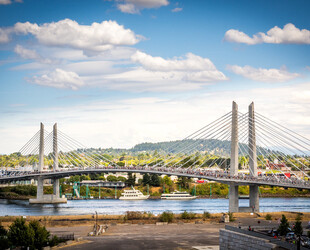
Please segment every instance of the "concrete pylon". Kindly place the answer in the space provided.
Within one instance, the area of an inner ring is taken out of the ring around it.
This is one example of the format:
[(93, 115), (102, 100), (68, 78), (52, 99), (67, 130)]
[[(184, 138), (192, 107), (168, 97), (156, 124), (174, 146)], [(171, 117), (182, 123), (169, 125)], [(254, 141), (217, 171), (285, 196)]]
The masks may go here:
[[(54, 163), (53, 166), (53, 170), (55, 173), (58, 169), (58, 144), (57, 127), (57, 123), (55, 123), (53, 127), (53, 159)], [(54, 179), (53, 182), (53, 194), (58, 197), (60, 197), (59, 186), (59, 179)]]
[[(44, 127), (43, 123), (40, 123), (40, 132), (39, 149), (39, 162), (38, 171), (41, 172), (43, 171), (44, 167)], [(42, 198), (44, 194), (43, 187), (43, 178), (39, 177), (37, 180), (37, 199), (38, 199)]]
[[(232, 102), (232, 112), (231, 143), (231, 148), (230, 167), (230, 176), (234, 176), (238, 175), (238, 106), (236, 102)], [(238, 212), (239, 210), (238, 186), (234, 183), (230, 183), (229, 190), (229, 212)]]
[[(256, 143), (255, 124), (254, 107), (254, 103), (252, 102), (249, 106), (249, 139), (248, 143), (249, 153), (249, 161), (250, 175), (254, 177), (257, 177), (257, 162)], [(250, 210), (251, 208), (253, 212), (259, 212), (259, 194), (258, 185), (250, 185), (250, 192), (249, 196), (250, 200)]]
[[(43, 188), (43, 177), (39, 176), (38, 178), (37, 191), (37, 197), (34, 199), (30, 199), (29, 202), (31, 204), (47, 204), (64, 203), (68, 202), (66, 198), (60, 198), (59, 191), (59, 179), (54, 179), (53, 188), (54, 186), (54, 194), (44, 195)], [(40, 127), (40, 135), (39, 156), (39, 166), (38, 170), (40, 174), (43, 170), (44, 166), (44, 126), (41, 122)], [(54, 127), (53, 134), (54, 138), (53, 141), (54, 163), (54, 171), (58, 169), (58, 155), (57, 134), (57, 124), (55, 124)], [(56, 138), (55, 136), (56, 133)]]

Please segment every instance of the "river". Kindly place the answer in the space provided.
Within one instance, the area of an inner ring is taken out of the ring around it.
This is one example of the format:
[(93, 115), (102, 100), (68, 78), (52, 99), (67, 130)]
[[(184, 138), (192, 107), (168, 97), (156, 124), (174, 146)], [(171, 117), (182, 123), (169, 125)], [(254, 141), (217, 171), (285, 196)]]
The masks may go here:
[[(180, 213), (186, 210), (191, 212), (200, 213), (207, 211), (212, 213), (227, 212), (228, 210), (228, 199), (199, 199), (186, 201), (166, 200), (155, 200), (127, 201), (110, 199), (102, 200), (68, 200), (68, 204), (46, 205), (30, 205), (28, 201), (20, 200), (4, 200), (0, 200), (0, 216), (17, 216), (21, 215), (25, 216), (44, 215), (75, 215), (92, 214), (96, 211), (100, 214), (123, 214), (127, 211), (144, 211), (151, 212), (154, 214), (159, 214), (164, 211), (169, 210), (175, 213)], [(260, 198), (260, 212), (290, 211), (303, 212), (310, 212), (310, 198)], [(249, 200), (240, 199), (240, 206), (248, 206)]]

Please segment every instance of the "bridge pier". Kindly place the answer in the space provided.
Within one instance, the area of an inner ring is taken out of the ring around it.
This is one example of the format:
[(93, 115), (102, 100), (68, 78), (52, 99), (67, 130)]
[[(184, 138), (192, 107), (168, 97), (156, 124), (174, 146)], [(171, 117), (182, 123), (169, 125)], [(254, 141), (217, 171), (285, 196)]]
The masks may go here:
[[(38, 177), (37, 182), (37, 197), (34, 199), (29, 199), (29, 203), (32, 204), (49, 204), (66, 203), (68, 199), (60, 197), (59, 186), (59, 179), (53, 179), (53, 194), (45, 195), (44, 194), (43, 187), (43, 183), (44, 179), (42, 177)], [(38, 171), (41, 172), (43, 171), (44, 163), (44, 126), (41, 122), (40, 129), (40, 135), (39, 156), (39, 164)], [(57, 124), (55, 124), (53, 128), (53, 151), (54, 163), (53, 168), (55, 172), (58, 168), (58, 154), (57, 133)]]
[[(258, 185), (250, 185), (249, 188), (249, 207), (239, 207), (239, 203), (238, 184), (234, 183), (231, 183), (229, 189), (229, 212), (259, 212), (259, 190)], [(232, 121), (231, 144), (231, 153), (230, 176), (238, 176), (238, 108), (237, 104), (233, 101), (232, 112)], [(256, 142), (255, 130), (254, 115), (254, 103), (252, 102), (249, 107), (249, 141), (248, 145), (249, 149), (249, 166), (250, 176), (257, 177), (257, 165)]]

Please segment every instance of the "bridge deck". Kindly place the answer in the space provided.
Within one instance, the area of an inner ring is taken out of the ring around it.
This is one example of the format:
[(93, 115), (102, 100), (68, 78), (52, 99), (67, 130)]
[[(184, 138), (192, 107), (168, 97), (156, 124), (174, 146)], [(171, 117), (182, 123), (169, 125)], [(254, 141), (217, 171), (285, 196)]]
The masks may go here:
[(57, 179), (61, 178), (75, 175), (79, 175), (101, 173), (106, 173), (127, 172), (133, 173), (166, 175), (170, 176), (172, 175), (193, 178), (206, 179), (206, 180), (218, 182), (226, 184), (249, 185), (260, 185), (277, 186), (287, 188), (307, 189), (310, 190), (310, 181), (302, 181), (297, 179), (291, 180), (293, 179), (270, 177), (255, 177), (243, 176), (245, 177), (236, 176), (232, 177), (226, 174), (219, 174), (212, 172), (196, 172), (192, 170), (174, 169), (165, 169), (157, 168), (159, 169), (145, 168), (119, 168), (94, 168), (71, 170), (66, 170), (37, 172), (23, 172), (13, 171), (14, 175), (4, 175), (0, 176), (0, 183), (7, 183), (16, 181), (36, 179), (41, 176), (44, 179)]

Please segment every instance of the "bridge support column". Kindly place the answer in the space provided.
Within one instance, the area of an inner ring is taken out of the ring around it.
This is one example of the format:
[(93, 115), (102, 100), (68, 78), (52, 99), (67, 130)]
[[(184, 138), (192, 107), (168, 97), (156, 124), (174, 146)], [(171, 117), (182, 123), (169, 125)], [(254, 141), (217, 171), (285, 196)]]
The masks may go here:
[[(255, 124), (254, 107), (254, 103), (252, 102), (249, 106), (249, 141), (248, 145), (249, 149), (249, 164), (250, 176), (257, 177), (257, 160), (256, 143)], [(250, 200), (250, 208), (251, 208), (253, 212), (259, 212), (259, 192), (258, 185), (251, 185), (250, 188), (250, 192), (249, 196)]]
[[(60, 198), (59, 189), (59, 179), (54, 179), (53, 184), (53, 194), (51, 195), (44, 195), (43, 184), (44, 180), (42, 176), (38, 177), (37, 186), (37, 195), (36, 199), (30, 199), (29, 202), (31, 204), (47, 204), (66, 203), (68, 199), (64, 198)], [(39, 164), (38, 171), (42, 173), (44, 166), (44, 126), (41, 122), (40, 131), (40, 135), (39, 156)], [(54, 125), (53, 136), (53, 144), (54, 166), (54, 170), (55, 172), (58, 168), (58, 155), (57, 134), (57, 124)]]
[[(230, 176), (234, 176), (238, 175), (238, 106), (236, 102), (233, 102), (232, 107), (232, 120), (231, 141), (231, 149), (230, 172)], [(229, 189), (229, 212), (239, 212), (239, 204), (238, 189), (238, 185), (231, 183)]]
[(238, 189), (238, 185), (231, 183), (229, 187), (229, 212), (239, 212), (239, 200)]

